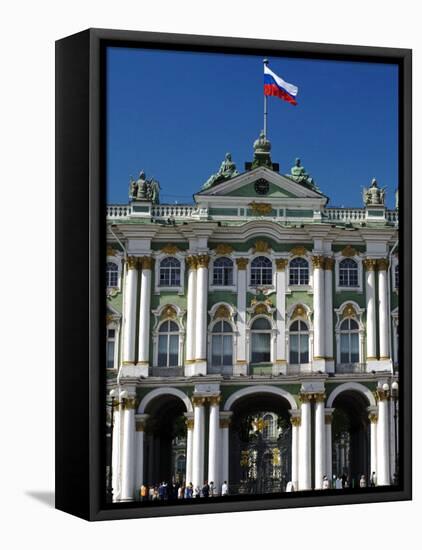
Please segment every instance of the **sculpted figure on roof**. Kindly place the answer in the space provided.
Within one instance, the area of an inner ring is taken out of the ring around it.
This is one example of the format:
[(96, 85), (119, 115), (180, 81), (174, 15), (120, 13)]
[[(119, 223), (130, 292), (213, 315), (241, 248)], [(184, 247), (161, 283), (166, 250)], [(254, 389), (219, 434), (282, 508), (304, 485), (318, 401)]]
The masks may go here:
[(232, 161), (232, 157), (230, 153), (226, 153), (225, 158), (221, 164), (218, 172), (210, 176), (210, 178), (206, 181), (202, 187), (203, 190), (208, 189), (212, 187), (217, 184), (227, 180), (239, 174), (236, 168), (236, 164)]

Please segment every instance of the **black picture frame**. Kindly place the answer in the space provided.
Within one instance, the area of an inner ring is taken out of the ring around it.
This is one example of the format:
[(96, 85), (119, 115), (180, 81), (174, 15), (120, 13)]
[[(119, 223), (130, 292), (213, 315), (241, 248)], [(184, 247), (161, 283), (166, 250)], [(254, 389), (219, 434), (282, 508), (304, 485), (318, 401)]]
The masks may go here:
[[(98, 29), (89, 29), (56, 42), (56, 426), (56, 508), (88, 520), (101, 520), (313, 506), (407, 500), (412, 498), (411, 386), (412, 382), (411, 322), (412, 310), (411, 259), (412, 237), (411, 233), (412, 95), (412, 51), (403, 49), (324, 44)], [(105, 122), (104, 90), (105, 74), (104, 49), (111, 46), (265, 55), (271, 54), (314, 59), (329, 59), (398, 64), (399, 70), (399, 199), (401, 213), (399, 238), (400, 272), (400, 428), (400, 463), (401, 481), (397, 487), (380, 487), (357, 492), (328, 490), (323, 494), (312, 492), (291, 493), (283, 499), (264, 496), (253, 500), (231, 497), (211, 503), (196, 502), (192, 505), (183, 502), (142, 508), (136, 503), (106, 504), (103, 487), (105, 418), (103, 348), (104, 321), (105, 317), (103, 265), (105, 261)]]

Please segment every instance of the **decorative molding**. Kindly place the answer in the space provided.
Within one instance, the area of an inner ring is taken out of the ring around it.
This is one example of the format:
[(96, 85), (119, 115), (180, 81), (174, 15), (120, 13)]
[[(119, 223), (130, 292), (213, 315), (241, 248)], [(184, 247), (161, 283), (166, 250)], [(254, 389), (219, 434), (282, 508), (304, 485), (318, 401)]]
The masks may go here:
[(218, 306), (218, 307), (215, 312), (214, 317), (216, 319), (230, 319), (231, 317), (229, 309), (227, 306), (222, 304), (223, 305)]
[(307, 253), (308, 252), (306, 248), (302, 246), (296, 246), (290, 250), (290, 254), (293, 256), (305, 256)]
[(349, 317), (353, 317), (357, 316), (357, 313), (355, 308), (352, 303), (347, 303), (343, 309), (342, 314), (342, 318)]
[(269, 251), (271, 247), (270, 246), (268, 242), (263, 240), (257, 240), (254, 244), (253, 250), (255, 251), (253, 252), (265, 253)]
[(231, 419), (229, 418), (220, 418), (220, 428), (229, 428), (231, 421)]
[(298, 416), (294, 416), (290, 418), (290, 423), (291, 421), (292, 426), (299, 427), (301, 424), (301, 418)]
[(267, 215), (271, 213), (273, 209), (272, 205), (269, 203), (264, 203), (253, 201), (247, 205), (249, 206), (249, 207), (254, 215)]
[(388, 400), (390, 396), (390, 394), (388, 390), (387, 391), (380, 388), (376, 390), (376, 396), (379, 402), (380, 401)]
[(283, 258), (278, 258), (275, 260), (277, 272), (278, 271), (284, 271), (288, 264), (288, 260)]
[(375, 412), (371, 412), (368, 414), (368, 418), (371, 424), (376, 424), (378, 421), (378, 414)]
[(335, 262), (334, 258), (330, 257), (325, 257), (324, 262), (324, 269), (328, 271), (333, 271), (335, 263)]
[(236, 258), (236, 262), (238, 270), (246, 270), (247, 266), (249, 261), (248, 258)]
[(173, 305), (168, 305), (166, 306), (165, 306), (161, 313), (161, 316), (159, 316), (163, 319), (176, 319), (177, 317), (177, 312)]
[(210, 406), (220, 405), (219, 404), (221, 399), (219, 395), (214, 395), (216, 396), (212, 396), (208, 397), (208, 401)]
[(177, 245), (171, 244), (170, 243), (166, 245), (161, 249), (160, 250), (161, 253), (169, 255), (173, 255), (180, 251), (180, 250)]
[(312, 259), (312, 264), (315, 270), (316, 269), (323, 269), (324, 267), (325, 260), (324, 256), (323, 256), (315, 255), (317, 256), (312, 256), (311, 261)]
[(298, 317), (307, 317), (307, 313), (306, 310), (303, 305), (299, 304), (297, 304), (292, 313), (291, 318), (292, 320)]
[(191, 400), (194, 407), (197, 406), (202, 406), (205, 404), (206, 398), (207, 397), (194, 395)]
[(332, 424), (332, 413), (325, 413), (325, 424), (327, 425)]
[(302, 392), (301, 392), (299, 395), (299, 399), (301, 403), (305, 403), (313, 401), (317, 402), (325, 402), (326, 397), (325, 393)]
[(116, 256), (118, 252), (117, 251), (117, 250), (113, 248), (109, 245), (108, 244), (106, 255), (109, 256)]
[(379, 271), (387, 271), (389, 265), (389, 261), (387, 258), (383, 258), (381, 259), (377, 259), (377, 267)]
[(127, 265), (128, 269), (137, 269), (139, 262), (139, 258), (134, 256), (127, 256)]
[(188, 430), (193, 430), (194, 426), (194, 418), (186, 418), (186, 426)]
[(233, 248), (231, 245), (224, 243), (218, 243), (214, 249), (214, 250), (217, 255), (229, 255), (233, 252)]
[(137, 418), (135, 419), (136, 427), (136, 432), (144, 432), (146, 428), (148, 420), (147, 418)]
[(187, 265), (190, 270), (196, 270), (197, 268), (197, 257), (192, 255), (191, 256), (187, 256), (185, 261)]
[(154, 258), (153, 258), (150, 256), (144, 256), (139, 259), (139, 264), (141, 268), (146, 270), (150, 270), (153, 268), (154, 264)]
[(197, 267), (200, 268), (208, 268), (209, 264), (210, 258), (207, 254), (202, 254), (197, 256)]
[(256, 305), (254, 309), (254, 313), (257, 315), (264, 314), (268, 314), (268, 308), (266, 304), (261, 302)]
[(359, 253), (355, 248), (350, 245), (347, 245), (341, 252), (342, 256), (345, 257), (351, 258), (352, 257), (359, 255)]
[(375, 271), (377, 264), (377, 260), (375, 259), (367, 258), (363, 260), (363, 264), (366, 271)]
[(316, 403), (326, 402), (325, 401), (326, 398), (325, 393), (316, 393), (318, 394), (314, 394), (314, 399)]
[(136, 397), (128, 397), (130, 398), (123, 399), (122, 402), (122, 409), (125, 410), (135, 410), (137, 407), (137, 401)]

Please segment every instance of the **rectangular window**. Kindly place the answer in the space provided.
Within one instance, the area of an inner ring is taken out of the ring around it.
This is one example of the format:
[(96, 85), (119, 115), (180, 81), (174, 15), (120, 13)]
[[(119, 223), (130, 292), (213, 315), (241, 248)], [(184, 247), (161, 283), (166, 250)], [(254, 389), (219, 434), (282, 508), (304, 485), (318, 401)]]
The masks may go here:
[(349, 353), (349, 335), (347, 334), (341, 334), (340, 337), (340, 361), (342, 364), (346, 364), (350, 362)]
[(159, 336), (158, 343), (158, 366), (167, 366), (167, 335), (161, 335), (163, 336)]
[(301, 335), (300, 338), (300, 363), (303, 364), (308, 363), (309, 361), (308, 341), (309, 341), (308, 335)]
[(232, 337), (230, 336), (223, 336), (223, 365), (232, 365)]
[(113, 369), (114, 367), (114, 359), (115, 347), (115, 343), (114, 339), (112, 340), (108, 340), (107, 345), (107, 368), (109, 369)]
[(359, 335), (358, 333), (355, 333), (351, 334), (351, 362), (354, 363), (358, 363), (359, 361)]
[(270, 362), (270, 348), (271, 338), (270, 334), (264, 333), (252, 333), (252, 363)]
[(290, 337), (290, 363), (293, 364), (299, 364), (299, 336), (297, 335), (293, 335), (293, 333)]

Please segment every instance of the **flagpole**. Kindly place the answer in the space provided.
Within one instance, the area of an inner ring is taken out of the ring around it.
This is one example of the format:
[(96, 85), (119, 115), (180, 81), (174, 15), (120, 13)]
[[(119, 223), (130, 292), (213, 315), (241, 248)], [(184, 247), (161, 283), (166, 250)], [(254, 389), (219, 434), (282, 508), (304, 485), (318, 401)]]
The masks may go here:
[[(267, 96), (264, 91), (264, 123), (263, 130), (264, 136), (266, 139), (267, 135), (267, 119), (268, 111)], [(263, 59), (264, 67), (267, 65), (268, 65), (268, 59)]]

